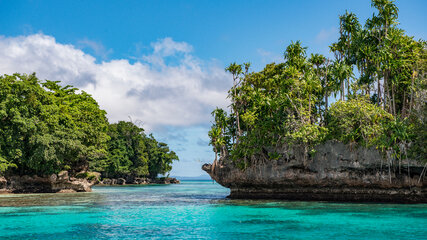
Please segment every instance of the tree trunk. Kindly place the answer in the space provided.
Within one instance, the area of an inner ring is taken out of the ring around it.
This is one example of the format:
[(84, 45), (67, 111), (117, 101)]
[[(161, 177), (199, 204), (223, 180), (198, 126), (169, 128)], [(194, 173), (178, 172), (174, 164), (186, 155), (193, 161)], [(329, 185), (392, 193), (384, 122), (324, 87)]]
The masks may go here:
[[(383, 96), (384, 94), (383, 103), (383, 110), (384, 108), (387, 112), (387, 104), (390, 105), (389, 102), (389, 88), (386, 80), (386, 76), (384, 74), (384, 81), (383, 83), (384, 87), (384, 91)], [(390, 114), (391, 112), (391, 110), (389, 106), (388, 111)]]
[[(238, 137), (242, 136), (241, 135), (240, 123), (239, 118), (239, 113), (237, 110), (236, 115), (237, 120), (238, 132)], [(238, 139), (237, 137), (236, 143), (238, 143)]]
[(345, 89), (344, 84), (345, 80), (342, 80), (341, 85), (341, 100), (344, 101), (344, 93)]
[(327, 113), (328, 110), (328, 94), (326, 91), (325, 96), (325, 104), (326, 108), (325, 109)]
[(390, 161), (392, 160), (389, 159), (388, 167), (389, 177), (389, 182), (392, 183), (391, 174), (391, 162)]
[(325, 109), (324, 120), (325, 124), (327, 124), (327, 120), (328, 104), (328, 95), (326, 90), (325, 93)]
[(390, 102), (389, 91), (389, 87), (387, 83), (385, 76), (384, 79), (384, 91), (383, 96), (384, 94), (383, 103), (383, 109), (387, 111), (388, 113), (392, 113), (392, 110)]
[(418, 183), (420, 183), (423, 178), (423, 177), (425, 174), (427, 166), (427, 162), (424, 166), (424, 167), (421, 173), (419, 178)]
[(309, 93), (309, 122), (311, 125), (311, 93)]
[(393, 83), (392, 86), (392, 99), (393, 115), (395, 116), (397, 115), (396, 110), (395, 95), (395, 88)]
[[(327, 75), (328, 73), (329, 59), (328, 59), (325, 70), (325, 88), (324, 86), (325, 90), (325, 116), (328, 110), (328, 89), (327, 91), (328, 80)], [(326, 116), (325, 119), (326, 121)]]
[(381, 90), (380, 90), (381, 88), (379, 76), (377, 76), (378, 80), (377, 78), (377, 102), (378, 106), (381, 106)]
[(406, 98), (406, 91), (404, 91), (402, 105), (401, 116), (402, 120), (404, 118), (406, 114), (405, 111), (406, 113), (406, 107), (405, 109), (406, 105), (406, 101), (407, 103)]
[(411, 114), (412, 110), (414, 95), (413, 97), (414, 93), (414, 90), (413, 92), (414, 86), (414, 78), (415, 70), (412, 75), (411, 89), (411, 93), (409, 107), (409, 114)]
[(349, 97), (351, 93), (350, 86), (350, 79), (347, 79), (347, 94)]
[[(236, 100), (232, 101), (234, 102), (234, 108), (235, 108), (234, 110), (236, 115), (237, 127), (236, 142), (237, 144), (239, 141), (239, 137), (241, 134), (240, 124), (239, 117), (239, 113), (237, 109), (237, 104)], [(237, 92), (236, 89), (237, 85), (236, 81), (237, 79), (235, 76), (234, 81), (234, 95), (235, 99), (237, 96)]]

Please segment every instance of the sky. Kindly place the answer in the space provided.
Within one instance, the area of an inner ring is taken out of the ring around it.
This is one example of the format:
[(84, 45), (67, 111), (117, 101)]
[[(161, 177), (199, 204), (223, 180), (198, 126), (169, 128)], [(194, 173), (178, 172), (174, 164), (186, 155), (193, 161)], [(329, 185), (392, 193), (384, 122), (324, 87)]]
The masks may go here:
[[(300, 40), (310, 53), (319, 53), (331, 56), (328, 47), (338, 36), (338, 16), (347, 10), (354, 12), (362, 23), (374, 13), (369, 0), (308, 0), (304, 1), (202, 0), (165, 0), (153, 1), (125, 0), (121, 1), (103, 0), (84, 1), (80, 0), (46, 1), (26, 0), (0, 0), (0, 74), (25, 73), (29, 74), (35, 72), (40, 79), (58, 80), (84, 90), (92, 95), (106, 112), (111, 123), (122, 120), (135, 122), (158, 139), (165, 142), (178, 154), (180, 161), (173, 164), (172, 176), (199, 176), (205, 174), (201, 169), (201, 164), (212, 162), (214, 158), (207, 134), (212, 120), (210, 113), (214, 107), (228, 107), (227, 91), (232, 85), (232, 77), (223, 70), (231, 62), (251, 62), (253, 71), (260, 71), (266, 63), (283, 61), (283, 50), (293, 41)], [(427, 1), (423, 0), (398, 0), (400, 27), (416, 39), (427, 39), (427, 14)]]

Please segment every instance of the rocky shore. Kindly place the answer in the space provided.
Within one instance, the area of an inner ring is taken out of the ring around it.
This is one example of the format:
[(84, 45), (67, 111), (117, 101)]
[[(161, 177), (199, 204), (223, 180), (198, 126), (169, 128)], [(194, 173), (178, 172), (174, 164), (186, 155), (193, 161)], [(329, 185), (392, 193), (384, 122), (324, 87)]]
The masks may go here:
[(158, 184), (178, 184), (181, 182), (174, 178), (161, 178), (157, 179), (141, 178), (136, 178), (132, 177), (124, 178), (110, 179), (106, 178), (100, 181), (100, 173), (90, 173), (96, 177), (90, 179), (90, 180), (83, 178), (70, 177), (67, 171), (63, 171), (57, 174), (53, 174), (49, 177), (31, 176), (23, 175), (25, 176), (18, 176), (0, 177), (0, 194), (17, 193), (61, 193), (84, 192), (92, 192), (91, 186), (96, 185), (111, 185)]
[(95, 181), (90, 181), (86, 179), (77, 178), (69, 176), (67, 171), (63, 171), (57, 174), (53, 174), (48, 177), (30, 176), (20, 176), (0, 177), (0, 193), (55, 193), (60, 192), (64, 193), (69, 192), (92, 192), (91, 186), (97, 182)]
[(262, 156), (258, 156), (251, 159), (251, 165), (243, 170), (238, 168), (226, 157), (216, 161), (212, 164), (205, 164), (202, 168), (216, 181), (224, 187), (230, 188), (231, 192), (229, 197), (237, 199), (243, 198), (248, 199), (275, 199), (317, 201), (381, 202), (412, 203), (427, 203), (427, 177), (422, 177), (425, 165), (412, 161), (401, 161), (385, 162), (377, 149), (358, 148), (335, 141), (330, 141), (316, 147), (316, 153), (312, 156), (304, 156), (302, 149), (277, 149), (273, 150), (280, 153), (281, 157), (276, 160), (269, 160)]
[(180, 182), (178, 179), (174, 178), (168, 178), (170, 177), (164, 178), (152, 179), (148, 178), (128, 177), (126, 178), (115, 178), (111, 179), (109, 178), (105, 178), (97, 183), (99, 185), (136, 185), (157, 184), (179, 184)]

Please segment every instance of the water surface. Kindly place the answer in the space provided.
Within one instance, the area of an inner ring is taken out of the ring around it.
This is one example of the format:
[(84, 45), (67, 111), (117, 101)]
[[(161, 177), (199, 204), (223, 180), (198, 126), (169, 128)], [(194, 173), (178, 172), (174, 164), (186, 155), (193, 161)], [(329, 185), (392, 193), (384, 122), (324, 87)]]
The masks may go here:
[(210, 181), (185, 181), (178, 185), (127, 186), (123, 187), (94, 187), (93, 193), (5, 195), (0, 195), (0, 239), (172, 239), (418, 239), (427, 239), (427, 204), (404, 205), (400, 204), (348, 204), (340, 203), (231, 200), (225, 198), (230, 191)]

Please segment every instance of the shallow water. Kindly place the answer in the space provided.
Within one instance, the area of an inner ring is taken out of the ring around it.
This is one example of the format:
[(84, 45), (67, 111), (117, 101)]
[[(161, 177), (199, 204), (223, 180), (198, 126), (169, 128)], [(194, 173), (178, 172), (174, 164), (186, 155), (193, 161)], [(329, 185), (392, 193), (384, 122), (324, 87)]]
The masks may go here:
[(224, 199), (230, 191), (210, 181), (185, 181), (178, 185), (127, 186), (121, 187), (94, 187), (93, 193), (56, 194), (0, 195), (0, 239), (184, 239), (418, 239), (427, 239), (427, 204), (404, 205), (400, 204), (353, 204), (310, 202), (248, 201)]

